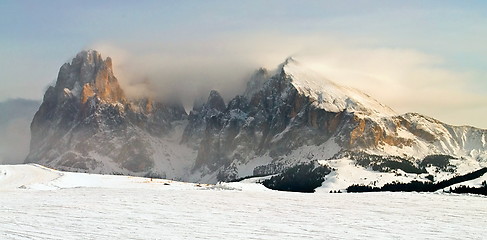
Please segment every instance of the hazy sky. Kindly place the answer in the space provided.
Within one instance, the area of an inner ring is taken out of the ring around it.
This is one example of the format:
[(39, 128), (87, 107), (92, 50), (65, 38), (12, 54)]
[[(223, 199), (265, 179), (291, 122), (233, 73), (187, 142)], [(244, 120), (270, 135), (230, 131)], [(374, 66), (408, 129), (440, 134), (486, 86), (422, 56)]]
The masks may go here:
[(487, 128), (487, 4), (483, 1), (228, 1), (5, 1), (0, 1), (0, 101), (11, 98), (41, 99), (46, 86), (54, 82), (60, 66), (85, 48), (97, 48), (104, 57), (112, 56), (115, 66), (115, 74), (132, 95), (148, 90), (136, 84), (147, 80), (153, 83), (156, 94), (167, 94), (168, 89), (183, 88), (183, 95), (187, 97), (214, 87), (229, 96), (238, 91), (245, 74), (260, 66), (274, 68), (288, 56), (295, 56), (333, 80), (362, 90), (401, 113), (418, 112), (451, 124)]

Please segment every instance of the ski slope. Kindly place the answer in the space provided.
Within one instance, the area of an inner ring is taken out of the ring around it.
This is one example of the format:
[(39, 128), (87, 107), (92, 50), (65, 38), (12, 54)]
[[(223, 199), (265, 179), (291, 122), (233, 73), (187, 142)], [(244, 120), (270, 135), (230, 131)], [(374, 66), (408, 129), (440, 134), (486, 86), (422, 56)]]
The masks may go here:
[(332, 194), (321, 192), (309, 194), (271, 191), (249, 180), (238, 183), (207, 185), (134, 177), (61, 172), (36, 165), (0, 166), (0, 239), (481, 239), (487, 235), (485, 224), (487, 217), (486, 197), (466, 195), (402, 193)]

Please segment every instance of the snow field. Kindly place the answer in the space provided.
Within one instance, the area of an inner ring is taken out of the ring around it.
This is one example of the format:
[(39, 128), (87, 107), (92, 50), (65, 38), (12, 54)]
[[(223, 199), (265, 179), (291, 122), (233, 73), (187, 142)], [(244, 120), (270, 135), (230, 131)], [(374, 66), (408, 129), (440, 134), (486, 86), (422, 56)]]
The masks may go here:
[(399, 193), (331, 194), (320, 192), (308, 194), (271, 191), (249, 179), (239, 183), (228, 183), (217, 185), (203, 185), (134, 177), (59, 172), (36, 165), (19, 165), (15, 166), (0, 166), (0, 216), (0, 239), (420, 239), (482, 239), (487, 233), (484, 225), (487, 218), (487, 206), (485, 197), (466, 195)]

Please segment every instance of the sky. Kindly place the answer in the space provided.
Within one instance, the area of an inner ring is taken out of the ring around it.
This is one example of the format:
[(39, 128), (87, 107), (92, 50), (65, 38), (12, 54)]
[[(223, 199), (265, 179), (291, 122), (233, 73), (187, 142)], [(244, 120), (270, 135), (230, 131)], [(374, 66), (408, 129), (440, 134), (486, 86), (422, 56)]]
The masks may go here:
[[(0, 102), (13, 98), (41, 99), (47, 87), (55, 82), (60, 66), (74, 57), (82, 49), (96, 49), (105, 57), (112, 56), (115, 74), (128, 94), (133, 96), (149, 94), (161, 96), (176, 92), (187, 99), (199, 97), (211, 89), (218, 89), (227, 99), (243, 90), (244, 79), (258, 67), (275, 68), (289, 56), (293, 56), (333, 81), (362, 90), (400, 113), (417, 112), (454, 125), (470, 125), (487, 129), (487, 29), (487, 4), (483, 1), (241, 1), (30, 1), (0, 1)], [(150, 87), (143, 83), (151, 82)]]

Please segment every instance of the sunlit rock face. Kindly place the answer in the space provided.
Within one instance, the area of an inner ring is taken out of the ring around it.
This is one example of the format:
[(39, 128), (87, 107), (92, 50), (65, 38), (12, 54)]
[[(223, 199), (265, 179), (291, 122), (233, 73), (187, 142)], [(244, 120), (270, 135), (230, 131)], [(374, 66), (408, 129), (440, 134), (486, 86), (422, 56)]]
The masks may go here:
[(30, 152), (26, 161), (40, 163), (58, 168), (70, 170), (82, 170), (107, 173), (118, 172), (144, 173), (150, 171), (154, 164), (154, 148), (150, 141), (150, 137), (161, 138), (172, 130), (172, 122), (185, 119), (187, 115), (182, 105), (176, 102), (168, 104), (147, 99), (128, 100), (113, 73), (111, 58), (103, 59), (98, 52), (91, 50), (81, 52), (69, 63), (64, 64), (61, 68), (55, 86), (49, 87), (45, 94), (43, 101), (31, 124), (31, 130), (32, 134)]

